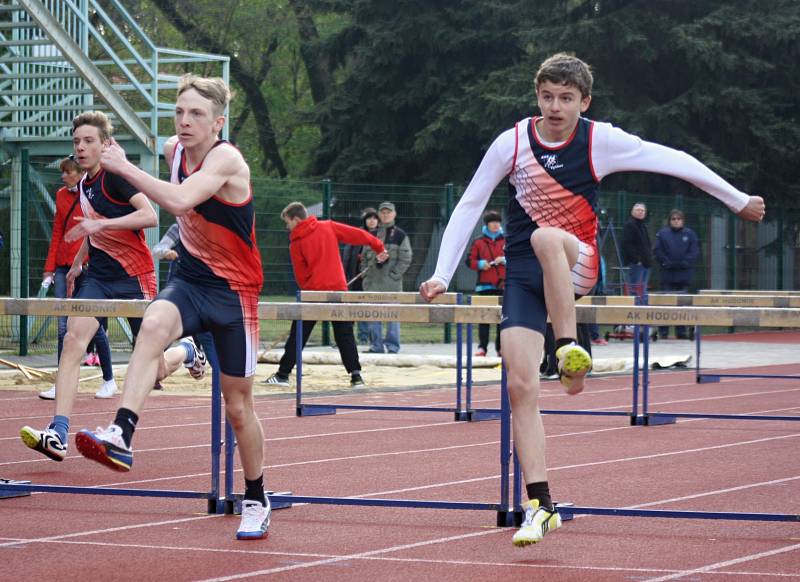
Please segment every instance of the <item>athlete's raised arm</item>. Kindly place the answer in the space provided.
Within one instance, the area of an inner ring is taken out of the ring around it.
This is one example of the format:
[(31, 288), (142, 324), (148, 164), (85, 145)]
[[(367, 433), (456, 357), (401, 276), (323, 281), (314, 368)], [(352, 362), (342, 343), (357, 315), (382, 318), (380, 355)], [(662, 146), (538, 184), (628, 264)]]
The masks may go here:
[(446, 290), (475, 227), (494, 190), (510, 172), (514, 153), (515, 141), (515, 129), (510, 129), (501, 134), (490, 146), (468, 186), (452, 213), (442, 239), (435, 272), (430, 280), (440, 283)]
[(626, 171), (642, 171), (662, 174), (680, 178), (713, 196), (722, 202), (733, 212), (747, 220), (760, 221), (764, 215), (764, 203), (761, 197), (748, 195), (740, 191), (691, 155), (673, 148), (644, 140), (606, 123), (596, 123), (592, 161), (598, 178), (602, 178), (608, 174)]

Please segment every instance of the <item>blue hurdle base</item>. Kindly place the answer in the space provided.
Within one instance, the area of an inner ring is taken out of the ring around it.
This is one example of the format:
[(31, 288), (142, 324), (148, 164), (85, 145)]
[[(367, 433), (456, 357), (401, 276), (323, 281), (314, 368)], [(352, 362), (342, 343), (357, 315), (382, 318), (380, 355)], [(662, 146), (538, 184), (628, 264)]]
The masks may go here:
[(304, 404), (296, 408), (296, 417), (327, 415), (336, 415), (336, 407), (320, 405), (310, 405)]
[(470, 420), (470, 416), (469, 412), (465, 411), (456, 411), (454, 415), (454, 420), (458, 422), (459, 421), (468, 421)]
[(712, 375), (698, 374), (696, 378), (696, 383), (700, 384), (711, 383), (720, 383), (720, 376)]
[(502, 412), (498, 411), (470, 410), (466, 412), (468, 422), (475, 422), (484, 421), (497, 420), (501, 418), (501, 413)]
[(675, 416), (647, 415), (637, 415), (632, 424), (636, 426), (653, 426), (670, 424), (674, 424), (678, 421)]
[[(5, 498), (12, 498), (26, 496), (30, 496), (32, 492), (28, 491), (20, 491), (0, 490), (0, 499)], [(6, 479), (0, 479), (0, 484), (15, 485), (28, 485), (32, 483), (30, 481), (26, 481)]]

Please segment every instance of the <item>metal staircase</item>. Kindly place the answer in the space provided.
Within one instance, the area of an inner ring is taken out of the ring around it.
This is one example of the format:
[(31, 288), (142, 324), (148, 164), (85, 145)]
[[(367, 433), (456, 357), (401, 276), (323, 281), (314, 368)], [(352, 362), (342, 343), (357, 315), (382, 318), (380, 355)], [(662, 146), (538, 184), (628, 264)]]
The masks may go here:
[(105, 110), (116, 126), (119, 139), (131, 154), (140, 156), (142, 168), (156, 172), (158, 150), (166, 136), (173, 133), (172, 118), (176, 81), (181, 74), (202, 67), (203, 73), (228, 78), (228, 57), (157, 47), (140, 28), (118, 0), (2, 0), (0, 7), (0, 134), (4, 148), (13, 152), (25, 146), (32, 155), (63, 156), (71, 144), (71, 119), (80, 112), (93, 109)]

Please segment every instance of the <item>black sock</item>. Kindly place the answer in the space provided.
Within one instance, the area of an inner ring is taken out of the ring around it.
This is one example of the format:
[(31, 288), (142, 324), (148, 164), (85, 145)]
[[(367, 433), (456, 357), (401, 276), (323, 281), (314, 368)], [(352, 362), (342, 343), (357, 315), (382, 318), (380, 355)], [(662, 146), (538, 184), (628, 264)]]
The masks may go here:
[(251, 480), (245, 479), (245, 490), (244, 499), (247, 500), (259, 501), (262, 505), (266, 505), (266, 500), (263, 485), (263, 474), (255, 480)]
[(526, 489), (529, 500), (537, 499), (539, 502), (539, 506), (551, 511), (553, 510), (553, 506), (549, 490), (549, 486), (547, 481), (542, 482), (538, 482), (526, 484)]
[(556, 340), (555, 347), (556, 352), (559, 349), (563, 346), (568, 345), (571, 343), (576, 343), (577, 345), (577, 341), (573, 338), (561, 338)]
[(131, 440), (137, 423), (139, 418), (135, 412), (125, 408), (120, 408), (117, 412), (114, 423), (122, 429), (122, 436), (126, 446), (130, 447)]

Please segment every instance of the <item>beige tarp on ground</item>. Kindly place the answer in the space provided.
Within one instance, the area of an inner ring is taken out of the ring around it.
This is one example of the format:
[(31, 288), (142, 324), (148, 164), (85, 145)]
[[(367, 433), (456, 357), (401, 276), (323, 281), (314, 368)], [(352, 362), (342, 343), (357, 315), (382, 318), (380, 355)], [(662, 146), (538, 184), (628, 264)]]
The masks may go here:
[[(399, 355), (361, 354), (363, 376), (368, 388), (419, 387), (456, 384), (455, 356)], [(350, 390), (349, 377), (343, 367), (337, 350), (326, 352), (307, 351), (303, 355), (303, 391), (320, 392), (336, 390)], [(198, 381), (192, 379), (185, 370), (181, 369), (163, 382), (164, 393), (210, 394), (211, 372)], [(294, 376), (290, 379), (291, 388), (276, 387), (264, 385), (261, 381), (277, 370), (277, 363), (281, 352), (273, 351), (261, 355), (268, 363), (258, 363), (254, 389), (255, 395), (278, 394), (294, 391)], [(44, 380), (26, 379), (20, 372), (10, 370), (0, 372), (0, 388), (17, 389), (24, 387), (34, 391), (49, 389), (52, 383)], [(501, 373), (499, 357), (474, 358), (473, 378), (475, 382), (499, 382)], [(594, 361), (594, 374), (626, 373), (632, 369), (633, 359), (629, 358), (599, 358)], [(100, 386), (99, 368), (82, 367), (81, 374), (84, 379), (78, 388), (81, 393), (94, 393)], [(691, 360), (691, 356), (683, 355), (659, 356), (657, 360), (651, 360), (651, 367), (686, 366)], [(121, 390), (127, 366), (117, 366), (114, 371), (117, 382)]]

